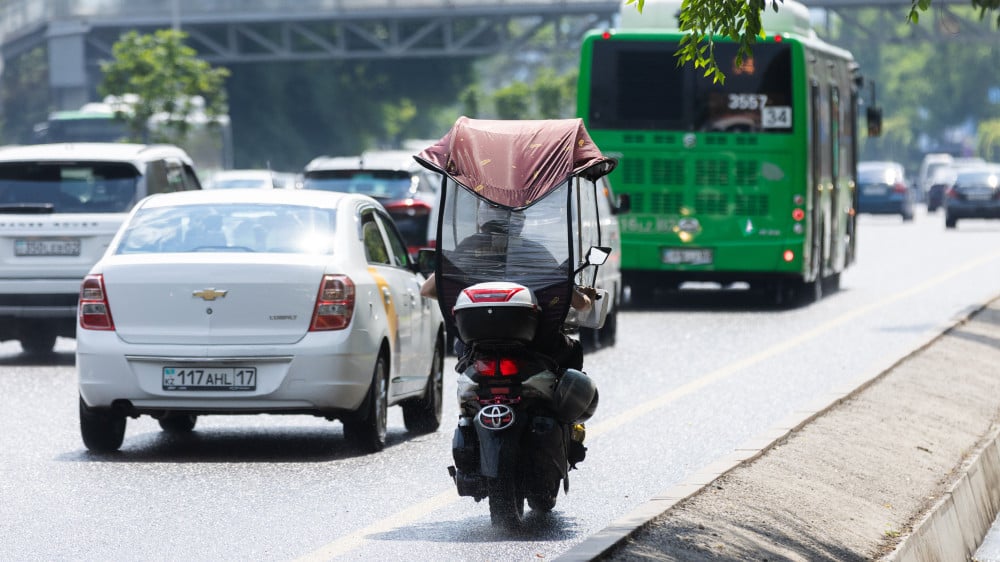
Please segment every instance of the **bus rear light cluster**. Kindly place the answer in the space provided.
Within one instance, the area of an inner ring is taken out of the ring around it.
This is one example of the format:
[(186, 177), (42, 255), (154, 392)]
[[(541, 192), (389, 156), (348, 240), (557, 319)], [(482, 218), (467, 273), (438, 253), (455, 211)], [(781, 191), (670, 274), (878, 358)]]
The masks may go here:
[(783, 252), (783, 256), (782, 256), (785, 262), (791, 262), (795, 259), (795, 255), (793, 251), (789, 249), (788, 249)]

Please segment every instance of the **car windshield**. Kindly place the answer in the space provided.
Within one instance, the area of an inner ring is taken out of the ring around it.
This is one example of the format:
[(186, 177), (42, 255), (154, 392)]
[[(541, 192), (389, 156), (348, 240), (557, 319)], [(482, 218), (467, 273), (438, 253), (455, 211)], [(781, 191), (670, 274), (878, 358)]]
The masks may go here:
[(119, 254), (213, 252), (251, 252), (332, 254), (335, 228), (335, 210), (303, 206), (233, 203), (229, 204), (196, 204), (145, 208), (138, 211), (127, 225), (115, 252)]
[(318, 170), (305, 173), (303, 188), (310, 189), (350, 193), (359, 193), (383, 200), (398, 199), (403, 199), (411, 196), (415, 178), (409, 173), (404, 171), (382, 170)]
[(135, 202), (139, 173), (133, 165), (125, 163), (80, 163), (9, 162), (0, 164), (0, 212), (75, 213), (108, 213), (127, 212)]

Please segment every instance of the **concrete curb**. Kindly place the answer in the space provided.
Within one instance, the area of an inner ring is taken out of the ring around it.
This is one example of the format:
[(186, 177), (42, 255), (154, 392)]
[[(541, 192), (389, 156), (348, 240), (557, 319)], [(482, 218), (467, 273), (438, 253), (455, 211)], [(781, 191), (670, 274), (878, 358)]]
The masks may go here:
[[(601, 559), (640, 530), (684, 500), (696, 496), (721, 476), (761, 456), (790, 435), (844, 401), (862, 392), (907, 359), (923, 351), (952, 330), (965, 323), (1000, 297), (998, 295), (964, 311), (957, 317), (928, 331), (928, 339), (891, 364), (871, 369), (856, 382), (823, 395), (808, 408), (794, 412), (782, 422), (738, 447), (730, 454), (697, 471), (680, 483), (653, 497), (556, 558), (554, 562), (587, 562)], [(967, 471), (953, 489), (942, 498), (911, 534), (902, 540), (889, 558), (893, 562), (938, 562), (942, 560), (969, 560), (1000, 508), (1000, 428), (985, 440), (979, 453), (966, 463)], [(935, 544), (946, 538), (945, 543), (960, 542), (969, 551), (947, 550), (948, 556), (941, 555)], [(928, 552), (926, 557), (910, 558), (912, 552)], [(974, 487), (969, 483), (972, 473), (976, 474)], [(969, 515), (969, 510), (975, 510), (976, 515)]]
[(971, 560), (973, 556), (990, 527), (1000, 508), (1000, 461), (1000, 428), (995, 428), (961, 469), (962, 475), (919, 522), (914, 526), (914, 530), (884, 559), (891, 562), (935, 562), (943, 560)]

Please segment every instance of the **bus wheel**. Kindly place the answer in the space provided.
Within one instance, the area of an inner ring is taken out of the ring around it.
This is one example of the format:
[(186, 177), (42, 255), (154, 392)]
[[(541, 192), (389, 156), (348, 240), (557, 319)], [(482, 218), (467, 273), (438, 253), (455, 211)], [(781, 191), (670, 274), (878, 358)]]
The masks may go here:
[(818, 278), (810, 282), (803, 281), (799, 289), (799, 299), (804, 304), (809, 304), (820, 301), (823, 296), (823, 285), (822, 278)]

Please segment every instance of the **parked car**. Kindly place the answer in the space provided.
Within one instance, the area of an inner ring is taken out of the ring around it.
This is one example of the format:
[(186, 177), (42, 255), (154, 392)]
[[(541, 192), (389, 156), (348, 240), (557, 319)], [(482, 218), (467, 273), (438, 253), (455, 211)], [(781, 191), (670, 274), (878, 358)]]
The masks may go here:
[(957, 171), (954, 182), (945, 194), (944, 206), (945, 214), (945, 227), (951, 229), (955, 228), (959, 219), (968, 218), (1000, 218), (1000, 164), (983, 164), (979, 166), (962, 168)]
[(414, 160), (412, 151), (369, 151), (355, 157), (317, 157), (308, 164), (303, 173), (303, 188), (308, 189), (366, 194), (380, 201), (396, 223), (406, 242), (410, 252), (415, 255), (420, 248), (434, 246), (434, 221), (440, 177), (422, 167)]
[(201, 188), (192, 161), (184, 151), (174, 146), (113, 143), (74, 143), (13, 146), (0, 149), (0, 341), (17, 339), (26, 353), (48, 353), (53, 349), (57, 336), (75, 337), (77, 301), (83, 277), (103, 253), (135, 202), (148, 194)]
[(287, 189), (294, 188), (295, 175), (290, 173), (278, 172), (266, 169), (233, 169), (216, 172), (205, 184), (205, 189), (259, 188), (272, 189)]
[(903, 167), (900, 163), (889, 161), (866, 161), (858, 163), (858, 185), (859, 189), (858, 206), (858, 211), (862, 213), (877, 214), (899, 214), (904, 221), (912, 221), (914, 214), (914, 194), (908, 185)]
[(81, 288), (76, 360), (79, 383), (80, 426), (84, 444), (91, 450), (110, 451), (122, 446), (127, 416), (152, 415), (166, 432), (189, 432), (200, 415), (249, 414), (308, 414), (342, 421), (346, 439), (364, 451), (379, 451), (385, 446), (388, 406), (401, 405), (406, 429), (416, 432), (436, 431), (441, 419), (444, 343), (443, 322), (436, 303), (418, 294), (423, 281), (388, 213), (374, 200), (364, 195), (298, 190), (231, 189), (157, 195), (140, 201), (101, 259), (86, 277)]

